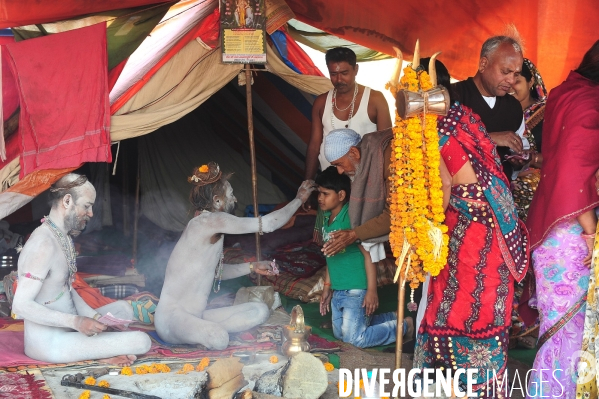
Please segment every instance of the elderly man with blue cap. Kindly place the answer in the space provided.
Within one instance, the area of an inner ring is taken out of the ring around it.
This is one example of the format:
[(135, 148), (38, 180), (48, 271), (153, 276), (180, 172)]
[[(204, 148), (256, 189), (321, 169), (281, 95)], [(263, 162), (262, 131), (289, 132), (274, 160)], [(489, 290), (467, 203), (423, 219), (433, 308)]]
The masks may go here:
[(389, 197), (389, 169), (392, 146), (390, 145), (393, 134), (391, 128), (367, 134), (362, 137), (356, 132), (350, 129), (338, 129), (331, 132), (325, 137), (324, 153), (328, 161), (337, 168), (338, 172), (348, 175), (352, 181), (349, 211), (352, 229), (339, 231), (330, 234), (330, 239), (324, 244), (323, 251), (327, 256), (331, 256), (341, 251), (348, 245), (357, 241), (361, 242), (363, 247), (369, 252), (373, 262), (377, 262), (385, 258), (385, 253), (382, 242), (387, 241), (391, 223), (389, 205), (387, 201)]

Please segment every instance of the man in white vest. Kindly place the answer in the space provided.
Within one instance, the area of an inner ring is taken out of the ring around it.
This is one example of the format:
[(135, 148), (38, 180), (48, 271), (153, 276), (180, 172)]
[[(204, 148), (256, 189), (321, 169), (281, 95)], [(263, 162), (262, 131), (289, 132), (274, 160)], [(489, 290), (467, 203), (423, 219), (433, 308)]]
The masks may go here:
[(392, 127), (392, 122), (387, 102), (382, 93), (358, 84), (355, 80), (359, 67), (356, 63), (356, 55), (350, 48), (338, 47), (327, 51), (325, 58), (334, 89), (317, 97), (313, 105), (312, 114), (311, 135), (306, 156), (305, 179), (309, 180), (314, 179), (319, 165), (322, 171), (331, 165), (324, 156), (324, 138), (332, 130), (344, 128), (352, 129), (362, 136), (368, 133)]

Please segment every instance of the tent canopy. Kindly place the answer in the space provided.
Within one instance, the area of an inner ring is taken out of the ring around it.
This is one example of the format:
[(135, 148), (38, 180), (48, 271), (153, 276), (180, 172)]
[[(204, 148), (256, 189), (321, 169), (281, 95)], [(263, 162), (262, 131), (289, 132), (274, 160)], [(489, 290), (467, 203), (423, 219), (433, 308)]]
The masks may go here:
[[(599, 25), (599, 3), (595, 0), (580, 0), (573, 2), (558, 0), (519, 1), (509, 0), (494, 2), (483, 0), (465, 0), (449, 2), (419, 2), (356, 0), (351, 1), (341, 0), (287, 0), (289, 5), (299, 21), (348, 41), (384, 54), (393, 55), (392, 46), (397, 46), (407, 55), (411, 54), (416, 39), (420, 37), (422, 54), (429, 55), (437, 51), (443, 51), (441, 58), (448, 67), (453, 77), (463, 79), (475, 73), (481, 45), (487, 37), (504, 32), (506, 24), (514, 24), (525, 42), (526, 56), (534, 61), (543, 75), (545, 82), (550, 89), (563, 81), (569, 71), (577, 66), (586, 50), (598, 39), (595, 27)], [(83, 0), (62, 0), (58, 2), (31, 0), (4, 0), (0, 22), (0, 28), (12, 27), (58, 21), (86, 14), (160, 3), (156, 0), (108, 0), (100, 2), (91, 2)], [(314, 44), (315, 48), (322, 48), (321, 44)]]
[[(311, 95), (323, 93), (330, 88), (330, 81), (322, 77), (292, 38), (322, 50), (341, 44), (352, 46), (362, 59), (377, 59), (393, 53), (392, 47), (397, 46), (409, 57), (417, 38), (421, 39), (421, 54), (428, 55), (440, 50), (452, 76), (462, 79), (475, 73), (481, 45), (488, 36), (503, 33), (507, 24), (513, 23), (525, 41), (525, 55), (536, 62), (549, 88), (559, 84), (596, 39), (594, 29), (599, 21), (599, 2), (588, 0), (566, 3), (555, 0), (541, 0), (533, 2), (462, 0), (458, 4), (434, 3), (374, 2), (370, 0), (330, 0), (326, 2), (311, 0), (286, 0), (296, 17), (288, 28), (276, 31), (270, 36), (272, 47), (267, 45), (268, 63), (265, 68), (293, 86)], [(145, 135), (181, 118), (192, 111), (240, 73), (241, 65), (221, 64), (218, 34), (218, 0), (182, 0), (174, 3), (151, 0), (108, 0), (97, 4), (81, 0), (65, 0), (58, 2), (31, 0), (5, 0), (0, 18), (0, 27), (14, 27), (21, 38), (84, 27), (102, 21), (107, 24), (110, 100), (110, 138), (114, 141)], [(4, 191), (0, 193), (0, 218), (12, 212), (72, 168), (51, 172), (40, 170), (19, 179), (18, 142), (14, 138), (6, 141), (7, 160), (0, 163), (0, 178)], [(6, 96), (8, 87), (3, 87), (6, 122), (17, 103), (6, 105), (16, 95)], [(305, 118), (295, 119), (296, 142), (311, 117), (305, 113)], [(306, 140), (302, 138), (294, 148), (302, 148)], [(300, 64), (305, 68), (297, 74)]]

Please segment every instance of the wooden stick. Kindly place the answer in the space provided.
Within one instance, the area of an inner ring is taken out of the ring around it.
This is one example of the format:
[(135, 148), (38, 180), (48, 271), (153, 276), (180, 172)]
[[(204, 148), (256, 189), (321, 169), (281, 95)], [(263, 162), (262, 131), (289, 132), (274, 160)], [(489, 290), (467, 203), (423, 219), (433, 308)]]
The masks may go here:
[(397, 320), (396, 345), (396, 350), (395, 369), (401, 369), (402, 357), (403, 333), (404, 310), (405, 298), (405, 288), (404, 277), (401, 273), (398, 282), (398, 297)]
[(129, 206), (128, 191), (129, 191), (128, 166), (127, 157), (122, 157), (121, 163), (122, 165), (122, 197), (123, 219), (123, 234), (126, 238), (130, 236), (129, 215)]
[[(251, 75), (250, 64), (245, 64), (246, 90), (246, 98), (248, 122), (248, 127), (250, 151), (252, 184), (254, 213), (255, 217), (259, 217), (258, 200), (257, 173), (256, 165), (255, 142), (254, 136), (252, 95), (251, 84), (252, 77)], [(261, 260), (260, 233), (256, 233), (256, 257), (259, 262)], [(258, 285), (261, 285), (261, 276), (258, 274)]]
[(133, 243), (132, 254), (133, 264), (135, 267), (137, 261), (138, 239), (138, 222), (139, 218), (140, 198), (140, 172), (141, 164), (139, 152), (139, 143), (138, 145), (138, 154), (137, 173), (136, 180), (135, 203), (134, 210), (133, 233)]

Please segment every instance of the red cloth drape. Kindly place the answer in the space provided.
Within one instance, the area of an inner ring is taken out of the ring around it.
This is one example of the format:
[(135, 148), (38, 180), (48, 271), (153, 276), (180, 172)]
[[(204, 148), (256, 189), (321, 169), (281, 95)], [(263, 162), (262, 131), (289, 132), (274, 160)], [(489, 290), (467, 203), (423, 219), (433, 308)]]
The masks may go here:
[(2, 11), (0, 14), (0, 29), (20, 26), (32, 24), (38, 24), (59, 21), (82, 15), (98, 13), (105, 11), (129, 8), (158, 3), (164, 3), (166, 0), (105, 0), (99, 1), (77, 0), (46, 1), (32, 0), (1, 0), (1, 7)]
[(110, 120), (107, 72), (106, 27), (105, 22), (88, 27), (6, 45), (2, 55), (6, 58), (17, 83), (21, 108), (19, 124), (19, 141), (21, 156), (21, 178), (35, 170), (76, 167), (85, 162), (111, 162), (110, 139)]
[(109, 298), (104, 296), (100, 293), (99, 289), (89, 286), (83, 279), (80, 272), (75, 274), (75, 279), (73, 282), (73, 287), (85, 302), (91, 307), (95, 309), (116, 301), (115, 299)]
[(544, 161), (541, 171), (541, 179), (530, 207), (526, 223), (531, 236), (531, 249), (537, 247), (557, 223), (570, 219), (583, 213), (588, 210), (599, 206), (599, 196), (595, 188), (595, 173), (599, 168), (599, 84), (591, 81), (572, 71), (565, 83), (554, 89), (550, 94), (547, 101), (543, 130), (543, 144), (542, 153)]
[(586, 50), (599, 38), (596, 28), (599, 24), (599, 3), (595, 0), (579, 0), (575, 2), (565, 2), (561, 0), (518, 1), (514, 0), (493, 1), (483, 0), (463, 0), (459, 2), (442, 2), (422, 1), (418, 2), (355, 0), (287, 0), (297, 19), (317, 28), (353, 42), (393, 56), (392, 46), (399, 47), (410, 61), (416, 39), (420, 38), (422, 56), (429, 56), (438, 51), (444, 51), (440, 57), (455, 78), (462, 80), (476, 72), (481, 45), (490, 36), (503, 33), (507, 24), (514, 24), (525, 41), (525, 56), (535, 62), (548, 88), (555, 87), (565, 79), (569, 71), (577, 66)]

